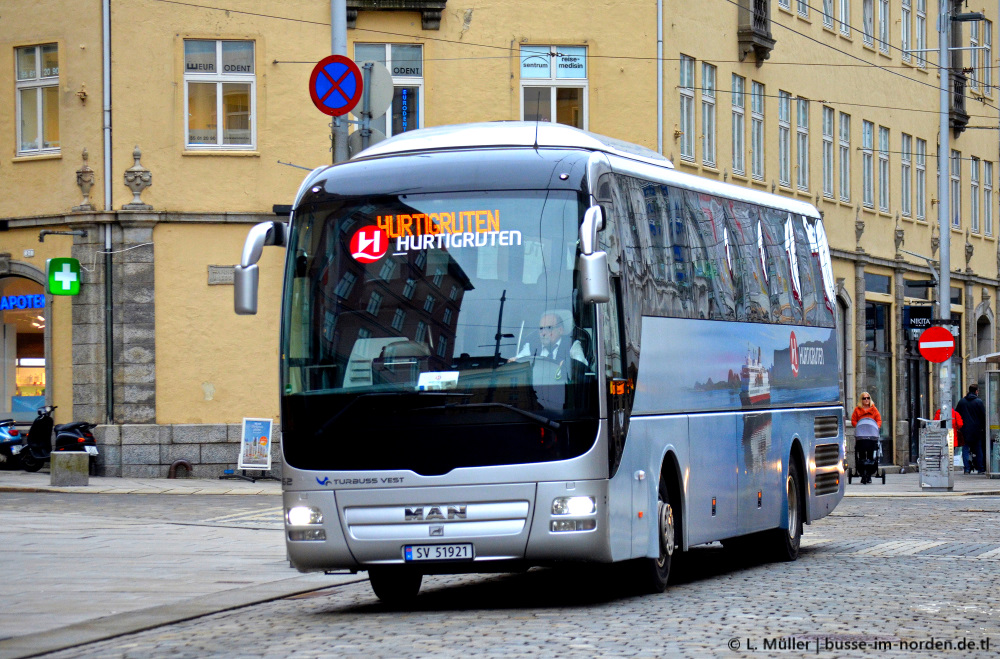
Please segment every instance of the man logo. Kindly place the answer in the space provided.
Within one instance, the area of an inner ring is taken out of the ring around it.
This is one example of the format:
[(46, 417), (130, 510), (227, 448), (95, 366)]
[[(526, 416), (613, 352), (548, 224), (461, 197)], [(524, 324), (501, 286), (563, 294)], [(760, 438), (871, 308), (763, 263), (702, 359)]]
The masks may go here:
[(467, 519), (467, 506), (463, 505), (451, 505), (447, 506), (433, 506), (427, 507), (405, 508), (404, 515), (404, 520), (410, 522), (417, 522), (422, 521)]
[(388, 237), (382, 229), (374, 226), (360, 228), (351, 239), (350, 247), (353, 258), (362, 263), (371, 263), (377, 261), (385, 255), (389, 245)]

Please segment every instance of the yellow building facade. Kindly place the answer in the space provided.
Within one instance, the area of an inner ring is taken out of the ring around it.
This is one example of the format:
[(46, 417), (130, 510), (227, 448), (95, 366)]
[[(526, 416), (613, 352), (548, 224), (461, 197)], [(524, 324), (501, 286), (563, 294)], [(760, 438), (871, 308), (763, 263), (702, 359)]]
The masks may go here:
[[(161, 0), (105, 0), (99, 13), (92, 2), (7, 0), (0, 34), (0, 152), (0, 300), (5, 300), (1, 411), (29, 422), (40, 400), (57, 405), (56, 419), (99, 422), (102, 468), (109, 475), (162, 476), (178, 461), (188, 461), (198, 475), (213, 476), (235, 465), (242, 417), (278, 418), (278, 310), (283, 252), (264, 251), (259, 315), (239, 318), (232, 313), (231, 265), (238, 262), (247, 230), (291, 202), (305, 171), (332, 161), (330, 118), (312, 106), (308, 85), (314, 64), (330, 53), (330, 4), (313, 0), (174, 3)], [(930, 317), (932, 263), (940, 258), (938, 186), (939, 80), (936, 2), (924, 0), (744, 0), (609, 2), (585, 10), (513, 0), (461, 5), (452, 0), (348, 1), (347, 55), (386, 64), (395, 92), (389, 112), (375, 126), (385, 134), (452, 123), (500, 120), (558, 121), (660, 150), (682, 171), (806, 200), (823, 212), (833, 251), (841, 317), (845, 405), (851, 410), (861, 390), (871, 391), (883, 415), (885, 462), (906, 466), (916, 461), (915, 419), (933, 415), (933, 370), (917, 353), (915, 337)], [(947, 215), (957, 335), (955, 398), (985, 373), (968, 359), (997, 350), (998, 208), (998, 73), (992, 65), (998, 7), (954, 5), (963, 12), (981, 12), (983, 20), (953, 24), (953, 70), (961, 88), (950, 96), (951, 137), (946, 174), (952, 199)], [(82, 263), (81, 295), (72, 298), (44, 294), (46, 259), (72, 256)]]

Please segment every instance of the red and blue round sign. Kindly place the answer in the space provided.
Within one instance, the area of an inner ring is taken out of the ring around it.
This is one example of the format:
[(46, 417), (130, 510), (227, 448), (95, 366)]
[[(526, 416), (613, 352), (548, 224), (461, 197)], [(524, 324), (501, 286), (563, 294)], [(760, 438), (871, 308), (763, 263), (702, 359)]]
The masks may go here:
[(309, 84), (309, 90), (312, 101), (320, 111), (331, 116), (342, 116), (354, 109), (362, 97), (363, 87), (363, 79), (359, 67), (350, 59), (341, 55), (331, 55), (319, 61), (312, 71)]

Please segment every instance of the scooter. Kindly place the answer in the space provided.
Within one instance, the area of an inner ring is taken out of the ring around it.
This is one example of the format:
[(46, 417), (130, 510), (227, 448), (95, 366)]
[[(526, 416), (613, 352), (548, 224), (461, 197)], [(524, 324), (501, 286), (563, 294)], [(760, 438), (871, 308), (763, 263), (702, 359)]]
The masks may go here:
[(0, 462), (6, 466), (17, 463), (16, 453), (14, 449), (15, 446), (19, 452), (25, 438), (16, 427), (13, 419), (0, 420)]
[[(27, 440), (18, 451), (24, 469), (29, 472), (38, 472), (50, 457), (51, 452), (84, 451), (90, 455), (90, 471), (93, 471), (94, 462), (98, 452), (95, 438), (91, 431), (97, 425), (85, 422), (75, 422), (53, 426), (52, 414), (57, 406), (45, 406), (38, 409), (38, 414), (28, 432)], [(55, 448), (52, 444), (53, 429), (55, 430)]]

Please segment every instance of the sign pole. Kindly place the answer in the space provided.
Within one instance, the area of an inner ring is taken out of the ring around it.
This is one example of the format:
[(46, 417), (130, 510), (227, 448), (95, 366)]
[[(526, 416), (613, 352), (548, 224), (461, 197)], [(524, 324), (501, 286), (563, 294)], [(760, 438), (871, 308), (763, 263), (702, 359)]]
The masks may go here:
[[(346, 0), (330, 0), (331, 16), (331, 54), (347, 56), (347, 11)], [(343, 162), (348, 159), (348, 123), (335, 115), (332, 121), (333, 127), (332, 131), (333, 143), (333, 163)]]
[[(938, 167), (938, 200), (939, 235), (941, 255), (938, 299), (939, 307), (939, 316), (942, 321), (951, 320), (950, 261), (950, 229), (949, 225), (950, 203), (949, 199), (950, 165), (950, 124), (949, 83), (950, 63), (949, 40), (951, 24), (951, 0), (941, 0), (938, 21), (939, 43), (940, 47), (939, 62), (940, 88), (939, 109), (940, 113)], [(947, 429), (951, 428), (952, 379), (950, 358), (941, 362), (939, 370), (939, 407), (941, 411), (941, 418)]]

